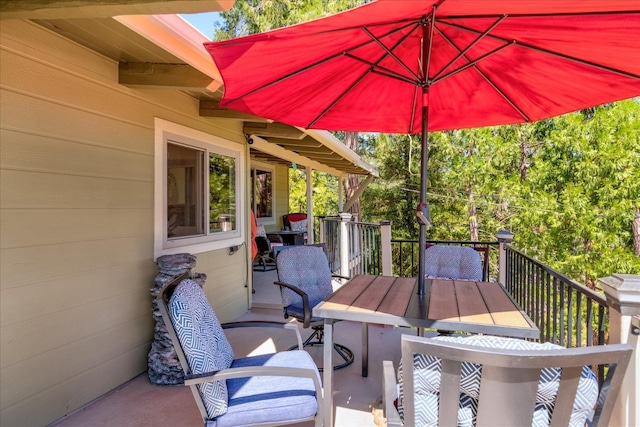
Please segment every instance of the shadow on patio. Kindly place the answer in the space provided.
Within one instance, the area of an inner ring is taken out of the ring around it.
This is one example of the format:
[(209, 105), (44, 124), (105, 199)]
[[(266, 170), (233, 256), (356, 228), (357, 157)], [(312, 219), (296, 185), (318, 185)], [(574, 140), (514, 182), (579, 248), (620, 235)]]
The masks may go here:
[[(97, 400), (51, 425), (57, 427), (77, 427), (126, 426), (147, 427), (170, 426), (174, 427), (202, 425), (197, 407), (189, 389), (183, 386), (160, 386), (151, 383), (145, 372)], [(370, 365), (368, 378), (361, 377), (361, 327), (359, 323), (343, 321), (335, 325), (336, 341), (345, 344), (355, 352), (355, 363), (338, 371), (334, 378), (335, 389), (333, 398), (336, 427), (356, 427), (375, 426), (372, 410), (382, 395), (382, 360), (392, 360), (397, 365), (400, 358), (400, 337), (402, 333), (416, 334), (412, 330), (405, 328), (395, 328), (387, 326), (369, 325)], [(236, 357), (252, 354), (266, 353), (286, 349), (295, 344), (295, 337), (291, 332), (272, 328), (248, 329), (241, 328), (225, 331), (234, 349)], [(254, 298), (254, 308), (236, 320), (261, 320), (284, 321), (281, 310), (279, 290), (272, 284), (276, 276), (275, 272), (254, 272), (255, 291)], [(315, 357), (321, 356), (322, 348), (306, 348)], [(310, 334), (308, 330), (300, 330), (304, 338)], [(298, 426), (312, 426), (312, 423), (303, 423)]]

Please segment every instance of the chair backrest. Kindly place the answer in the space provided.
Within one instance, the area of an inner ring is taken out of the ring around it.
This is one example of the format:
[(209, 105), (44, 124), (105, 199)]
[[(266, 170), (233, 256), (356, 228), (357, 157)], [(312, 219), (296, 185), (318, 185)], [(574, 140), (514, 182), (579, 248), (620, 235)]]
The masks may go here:
[(262, 254), (261, 255), (269, 253), (271, 249), (270, 247), (270, 243), (267, 237), (259, 235), (255, 236), (255, 241), (257, 245), (258, 250), (258, 254)]
[[(201, 287), (195, 281), (188, 279), (188, 275), (183, 275), (168, 283), (160, 292), (157, 298), (158, 306), (179, 359), (185, 375), (194, 375), (216, 371), (230, 367), (234, 357), (233, 351), (224, 333), (221, 325), (209, 303)], [(212, 419), (227, 412), (228, 404), (228, 395), (225, 381), (214, 381), (190, 386), (197, 404), (200, 410), (203, 420)]]
[(482, 260), (478, 251), (470, 247), (464, 246), (442, 245), (431, 245), (425, 251), (425, 275), (428, 277), (433, 277), (453, 279), (474, 280), (480, 281), (484, 279)]
[(283, 222), (283, 226), (284, 228), (289, 227), (290, 229), (291, 225), (291, 222), (296, 222), (304, 220), (308, 219), (307, 218), (307, 214), (305, 213), (289, 213), (282, 216)]
[[(302, 246), (300, 245), (283, 245), (281, 246), (273, 247), (273, 255), (275, 259), (281, 251), (294, 248), (297, 246)], [(312, 247), (310, 246), (322, 248), (326, 256), (326, 244), (324, 243), (317, 243), (313, 244), (308, 244), (303, 246), (307, 246)]]
[[(276, 258), (278, 281), (299, 288), (307, 294), (310, 301), (322, 300), (333, 292), (332, 281), (332, 276), (325, 251), (324, 244), (296, 245), (278, 247)], [(281, 294), (284, 307), (294, 304), (302, 304), (302, 296), (284, 287)]]
[[(402, 369), (408, 367), (402, 375), (399, 408), (404, 413), (405, 425), (415, 425), (432, 422), (442, 427), (456, 426), (464, 419), (463, 425), (488, 426), (530, 426), (534, 425), (571, 426), (584, 426), (586, 418), (592, 418), (592, 426), (607, 425), (632, 353), (631, 346), (624, 344), (566, 349), (549, 343), (535, 343), (522, 340), (489, 336), (424, 338), (404, 335), (402, 339)], [(609, 364), (608, 374), (600, 391), (591, 366)]]

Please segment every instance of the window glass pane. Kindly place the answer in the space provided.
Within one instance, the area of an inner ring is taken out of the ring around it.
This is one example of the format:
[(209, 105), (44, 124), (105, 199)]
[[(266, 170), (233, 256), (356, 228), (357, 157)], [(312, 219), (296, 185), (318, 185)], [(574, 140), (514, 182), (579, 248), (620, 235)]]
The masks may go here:
[(273, 195), (272, 184), (273, 176), (272, 172), (258, 169), (255, 169), (254, 174), (255, 213), (257, 218), (273, 217)]
[(236, 218), (236, 205), (235, 158), (215, 153), (209, 153), (209, 214), (210, 232), (223, 232), (237, 229)]
[(175, 144), (167, 143), (167, 234), (169, 239), (204, 234), (204, 219), (202, 182), (204, 151)]

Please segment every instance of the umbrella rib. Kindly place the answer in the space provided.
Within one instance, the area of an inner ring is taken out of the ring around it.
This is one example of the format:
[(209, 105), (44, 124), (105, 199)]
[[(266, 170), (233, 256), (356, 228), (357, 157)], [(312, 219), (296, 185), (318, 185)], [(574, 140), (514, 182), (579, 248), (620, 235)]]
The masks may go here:
[[(543, 18), (566, 17), (602, 16), (620, 15), (639, 14), (640, 10), (612, 10), (577, 12), (562, 12), (540, 13), (510, 13), (509, 18)], [(440, 16), (439, 19), (455, 20), (462, 19), (466, 20), (471, 19), (498, 18), (504, 14), (494, 14), (456, 15)]]
[[(456, 47), (457, 50), (459, 50), (459, 54), (454, 58), (435, 75), (433, 79), (436, 80), (453, 64), (461, 58), (464, 57), (466, 59), (466, 53), (478, 43), (486, 36), (500, 23), (505, 19), (506, 19), (507, 15), (503, 15), (503, 16), (499, 18), (488, 28), (481, 34), (471, 43), (467, 47), (461, 51)], [(438, 31), (444, 39), (448, 38), (439, 30)]]
[[(363, 31), (372, 38), (372, 40), (378, 44), (382, 49), (410, 74), (418, 80), (419, 78), (412, 70), (385, 45), (375, 36), (371, 32), (367, 27), (363, 27)], [(412, 33), (408, 32), (394, 47), (395, 48), (402, 42)]]
[[(295, 76), (342, 56), (349, 56), (355, 59), (360, 59), (350, 54), (350, 52), (354, 51), (371, 43), (371, 41), (366, 41), (343, 52), (336, 53), (330, 56), (323, 58), (316, 62), (279, 78), (273, 81), (253, 89), (237, 97), (225, 101), (225, 105), (228, 105), (260, 91), (270, 87)], [(417, 27), (415, 20), (411, 20), (407, 24), (386, 33), (382, 37), (386, 37), (390, 35), (403, 30), (406, 28), (413, 26)], [(412, 30), (396, 44), (395, 48), (411, 34)], [(411, 83), (416, 84), (410, 80), (406, 80)], [(352, 27), (355, 28), (363, 28), (361, 27)]]
[[(530, 122), (530, 119), (518, 105), (500, 88), (476, 65), (472, 66), (484, 80), (502, 97), (505, 101), (511, 105), (513, 109), (517, 111), (520, 115), (526, 122)], [(462, 53), (460, 49), (453, 42), (448, 36), (438, 29), (436, 29), (443, 38), (448, 43), (455, 49)], [(465, 54), (464, 57), (467, 61), (468, 59)]]
[[(423, 49), (422, 56), (423, 56), (422, 60), (427, 62), (423, 70), (423, 77), (426, 84), (429, 80), (429, 72), (432, 50), (433, 37), (433, 33), (435, 28), (435, 17), (436, 13), (437, 5), (434, 4), (432, 8), (432, 15), (431, 24), (429, 30), (429, 37), (428, 46), (426, 50), (427, 56), (426, 60), (424, 57), (424, 46), (421, 48)], [(422, 20), (425, 24), (427, 21), (426, 16), (423, 16)], [(447, 0), (443, 0), (440, 4), (441, 4)], [(422, 42), (424, 45), (424, 36)], [(427, 83), (431, 85), (431, 82)]]
[(407, 77), (397, 73), (385, 67), (383, 67), (377, 64), (356, 56), (350, 53), (345, 53), (344, 55), (356, 61), (358, 61), (370, 66), (371, 68), (371, 72), (393, 78), (415, 85), (420, 82), (417, 80), (412, 80)]
[(225, 101), (225, 105), (233, 103), (240, 100), (245, 97), (249, 96), (260, 91), (268, 88), (279, 83), (302, 73), (339, 57), (343, 55), (343, 52), (341, 52), (324, 58), (314, 63), (292, 72), (270, 82), (262, 85), (251, 90), (237, 97)]
[(318, 115), (305, 127), (309, 129), (318, 121), (342, 99), (356, 86), (372, 71), (368, 69), (368, 71), (364, 73), (341, 94), (333, 101)]
[[(380, 66), (379, 64), (387, 55), (383, 55), (374, 63), (358, 57), (347, 51), (343, 55), (354, 60), (362, 62), (370, 66), (369, 70), (363, 74), (341, 94), (333, 101), (318, 115), (306, 126), (310, 128), (318, 121), (366, 77), (370, 73), (377, 73), (391, 78), (395, 78), (413, 85), (418, 83), (389, 69)], [(389, 49), (385, 46), (365, 27), (362, 29), (377, 43), (382, 46), (387, 53), (391, 53)], [(404, 41), (410, 35), (412, 31), (408, 31), (410, 32), (400, 39), (392, 48), (393, 50)], [(384, 35), (387, 36), (394, 33), (396, 31), (392, 31)], [(407, 70), (412, 74), (410, 70)]]
[[(640, 79), (640, 75), (638, 75), (603, 65), (581, 59), (576, 57), (561, 53), (538, 47), (517, 41), (518, 40), (511, 40), (495, 35), (489, 34), (485, 37), (511, 44), (516, 44), (521, 47), (532, 50), (549, 55), (572, 61), (577, 63), (621, 75), (622, 76), (635, 79)], [(454, 23), (439, 21), (439, 23), (476, 34), (480, 34), (479, 31)], [(510, 18), (514, 18), (512, 15)]]
[(411, 118), (409, 125), (409, 132), (407, 133), (411, 134), (415, 131), (414, 130), (413, 128), (416, 116), (417, 110), (417, 102), (419, 91), (419, 86), (416, 85), (414, 88), (414, 98), (412, 107)]
[(434, 79), (433, 83), (437, 83), (448, 78), (453, 76), (471, 67), (475, 67), (477, 63), (488, 58), (516, 43), (517, 42), (513, 41), (507, 44), (500, 46), (489, 52), (473, 60), (469, 60), (469, 59), (465, 57), (470, 62), (446, 74), (438, 79)]

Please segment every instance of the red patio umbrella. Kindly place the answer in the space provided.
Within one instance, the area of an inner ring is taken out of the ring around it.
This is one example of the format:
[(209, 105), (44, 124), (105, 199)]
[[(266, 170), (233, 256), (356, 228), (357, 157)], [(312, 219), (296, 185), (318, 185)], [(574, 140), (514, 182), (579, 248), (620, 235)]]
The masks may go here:
[(328, 130), (422, 134), (422, 148), (420, 202), (417, 212), (420, 223), (419, 291), (424, 294), (424, 255), (427, 221), (421, 218), (426, 211), (427, 153), (429, 131), (531, 122), (588, 107), (640, 95), (640, 1), (618, 0), (405, 0), (380, 0), (336, 15), (272, 31), (231, 40), (204, 44), (222, 74), (225, 91), (220, 105), (295, 126)]

